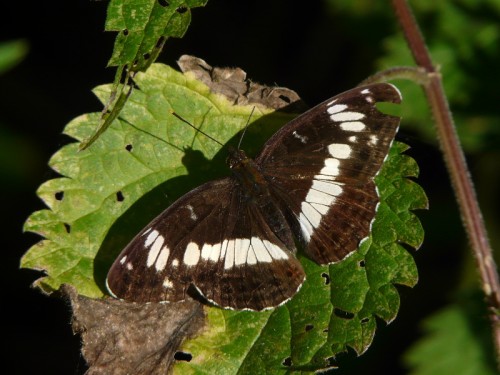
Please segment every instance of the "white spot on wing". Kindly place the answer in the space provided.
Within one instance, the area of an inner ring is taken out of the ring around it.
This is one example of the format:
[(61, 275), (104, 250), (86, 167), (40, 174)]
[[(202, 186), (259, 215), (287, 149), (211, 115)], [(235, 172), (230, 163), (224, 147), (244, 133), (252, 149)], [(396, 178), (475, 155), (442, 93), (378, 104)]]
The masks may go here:
[[(214, 253), (221, 255), (220, 260), (224, 262), (224, 269), (228, 270), (236, 266), (241, 266), (245, 264), (254, 265), (260, 262), (271, 263), (273, 259), (277, 260), (288, 259), (289, 255), (277, 245), (267, 240), (263, 240), (255, 236), (250, 239), (246, 238), (229, 239), (214, 245), (205, 244), (202, 248), (200, 254), (201, 258), (209, 260), (214, 257)], [(185, 263), (188, 264), (185, 257)]]
[(322, 181), (314, 180), (311, 189), (316, 189), (314, 190), (320, 191), (329, 195), (336, 196), (338, 196), (342, 193), (342, 189), (339, 184)]
[[(305, 200), (301, 205), (301, 212), (298, 219), (304, 239), (309, 242), (311, 237), (314, 233), (314, 229), (319, 227), (322, 218), (329, 210), (338, 196), (342, 193), (342, 188), (340, 184), (323, 180), (319, 180), (315, 179), (305, 198)], [(329, 160), (337, 160), (335, 159), (326, 159)]]
[(343, 104), (336, 104), (338, 105), (333, 105), (327, 108), (327, 112), (332, 115), (333, 114), (338, 113), (345, 110), (347, 107), (347, 105)]
[(170, 250), (169, 249), (166, 245), (162, 247), (162, 248), (155, 263), (155, 267), (158, 272), (162, 271), (165, 267), (167, 263), (168, 258), (170, 254)]
[(299, 222), (304, 239), (308, 242), (309, 242), (311, 237), (313, 233), (313, 229), (311, 225), (303, 213), (300, 213), (299, 218)]
[(293, 136), (301, 141), (301, 143), (306, 144), (308, 140), (308, 137), (298, 134), (297, 131), (294, 131), (292, 134)]
[(333, 143), (328, 146), (329, 153), (335, 158), (340, 159), (348, 159), (351, 153), (351, 148), (348, 144)]
[(212, 257), (209, 259), (215, 262), (215, 261), (220, 260), (224, 260), (227, 249), (228, 241), (226, 240), (224, 240), (222, 244), (220, 243), (214, 245), (214, 248), (216, 248), (217, 253), (219, 256), (219, 258), (218, 259), (214, 259), (214, 257)]
[(173, 287), (173, 285), (172, 281), (169, 280), (168, 277), (166, 277), (163, 282), (163, 287), (168, 289)]
[(133, 270), (133, 266), (131, 262), (127, 262), (126, 267), (128, 271), (129, 271)]
[(312, 187), (308, 192), (307, 196), (306, 197), (306, 201), (310, 203), (316, 203), (329, 206), (333, 201), (335, 198), (331, 195), (324, 192), (320, 191), (317, 190)]
[(179, 263), (178, 259), (173, 259), (172, 264), (173, 267), (177, 267), (179, 264)]
[(144, 243), (145, 248), (146, 247), (149, 247), (156, 239), (159, 235), (159, 232), (155, 230), (153, 230), (147, 237)]
[(197, 220), (198, 217), (197, 216), (195, 212), (194, 213), (194, 209), (193, 206), (189, 205), (186, 205), (186, 207), (190, 212), (190, 217), (193, 221)]
[(208, 259), (210, 261), (214, 262), (218, 261), (218, 260), (221, 255), (222, 248), (220, 243), (212, 246), (212, 250)]
[(125, 262), (127, 258), (127, 255), (123, 256), (120, 260), (120, 264), (122, 264), (122, 266)]
[(223, 243), (223, 248), (226, 241), (227, 243), (225, 255), (225, 260), (224, 267), (225, 269), (229, 269), (233, 267), (234, 266), (235, 252), (235, 241), (233, 240), (225, 240)]
[(272, 260), (271, 256), (265, 246), (261, 239), (257, 237), (252, 237), (251, 244), (253, 248), (258, 262), (265, 262), (270, 263)]
[(319, 212), (312, 207), (310, 203), (304, 201), (301, 205), (301, 210), (304, 215), (312, 226), (313, 228), (317, 228), (319, 226), (322, 216)]
[(205, 260), (208, 260), (211, 252), (212, 250), (213, 245), (205, 243), (202, 248), (201, 253), (201, 258)]
[(342, 130), (356, 132), (361, 131), (365, 129), (365, 125), (363, 122), (357, 121), (351, 121), (349, 122), (344, 122), (340, 124), (340, 126)]
[(369, 136), (371, 137), (370, 138), (368, 144), (369, 142), (369, 145), (375, 146), (377, 144), (378, 140), (378, 139), (377, 135), (373, 134)]
[(185, 265), (189, 266), (193, 266), (197, 264), (199, 260), (200, 256), (200, 251), (199, 247), (196, 243), (192, 242), (191, 242), (187, 245), (183, 260)]
[(329, 210), (329, 206), (321, 204), (315, 203), (311, 203), (311, 206), (315, 208), (321, 215), (325, 215)]
[(238, 266), (246, 263), (247, 256), (249, 248), (250, 242), (248, 239), (235, 239), (235, 258), (234, 262), (235, 266)]
[[(155, 238), (154, 242), (149, 251), (147, 259), (147, 267), (151, 267), (155, 262), (162, 247), (164, 242), (164, 237), (157, 234)], [(153, 231), (148, 238), (148, 240), (151, 235), (155, 234), (154, 232), (158, 233), (157, 231)]]
[(257, 259), (255, 253), (253, 249), (249, 243), (249, 248), (247, 252), (247, 258), (246, 263), (250, 265), (254, 265), (257, 264)]
[(369, 89), (368, 88), (363, 90), (362, 89), (361, 93), (367, 95), (365, 94), (370, 94), (371, 93)]
[(277, 260), (286, 259), (288, 259), (288, 255), (278, 246), (266, 240), (263, 240), (263, 243), (271, 257)]
[(338, 176), (339, 174), (339, 164), (340, 164), (338, 159), (331, 158), (327, 158), (326, 160), (325, 158), (325, 165), (320, 172), (321, 175), (332, 176)]
[(330, 117), (332, 121), (340, 122), (351, 121), (356, 121), (364, 118), (366, 116), (362, 113), (358, 112), (347, 111), (349, 112), (343, 112), (332, 114)]

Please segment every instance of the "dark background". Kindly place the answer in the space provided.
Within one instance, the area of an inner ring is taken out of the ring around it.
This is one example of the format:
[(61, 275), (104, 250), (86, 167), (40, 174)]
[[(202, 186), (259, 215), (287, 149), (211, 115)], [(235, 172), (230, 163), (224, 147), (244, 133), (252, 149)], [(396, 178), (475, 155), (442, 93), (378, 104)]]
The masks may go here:
[[(79, 352), (79, 337), (72, 335), (70, 307), (61, 300), (45, 296), (29, 286), (41, 274), (31, 270), (19, 270), (19, 258), (41, 238), (31, 233), (22, 233), (23, 223), (31, 213), (45, 207), (36, 195), (36, 189), (45, 181), (56, 176), (47, 165), (50, 156), (70, 140), (61, 134), (66, 123), (82, 113), (98, 111), (102, 108), (91, 92), (92, 87), (113, 81), (115, 69), (105, 67), (112, 51), (115, 34), (103, 31), (107, 5), (106, 1), (68, 0), (45, 2), (10, 2), (2, 7), (0, 27), (0, 42), (24, 37), (29, 43), (29, 52), (25, 60), (12, 70), (0, 76), (0, 135), (3, 262), (3, 340), (6, 346), (3, 368), (13, 368), (15, 374), (81, 374), (86, 368)], [(175, 66), (175, 60), (184, 53), (200, 56), (213, 66), (238, 66), (243, 68), (253, 80), (266, 84), (276, 84), (296, 90), (308, 104), (313, 104), (353, 86), (375, 71), (374, 61), (382, 52), (382, 39), (397, 29), (389, 8), (360, 23), (357, 35), (345, 33), (346, 25), (353, 21), (341, 13), (328, 10), (324, 2), (312, 1), (299, 7), (288, 1), (212, 1), (204, 8), (194, 9), (192, 25), (183, 39), (169, 40), (159, 60)], [(434, 145), (422, 142), (403, 126), (399, 139), (411, 145), (410, 155), (417, 159), (422, 171), (419, 180), (437, 211), (418, 213), (427, 231), (425, 245), (414, 255), (420, 270), (420, 283), (413, 289), (401, 288), (401, 308), (398, 319), (386, 328), (382, 322), (371, 349), (357, 360), (351, 355), (340, 356), (339, 361), (343, 366), (338, 374), (379, 373), (403, 374), (407, 372), (401, 364), (401, 355), (419, 337), (421, 320), (447, 303), (460, 277), (464, 263), (470, 256), (464, 252), (465, 239), (441, 157)], [(475, 155), (470, 160), (475, 178)]]

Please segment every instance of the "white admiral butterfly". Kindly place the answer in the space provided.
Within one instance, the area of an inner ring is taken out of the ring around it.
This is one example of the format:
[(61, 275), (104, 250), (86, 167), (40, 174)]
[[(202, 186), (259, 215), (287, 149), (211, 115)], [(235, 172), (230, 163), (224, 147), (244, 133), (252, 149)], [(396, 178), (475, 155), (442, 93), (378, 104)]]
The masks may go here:
[(369, 236), (379, 199), (374, 179), (387, 155), (399, 126), (399, 118), (381, 113), (376, 107), (377, 102), (401, 103), (401, 94), (392, 84), (382, 83), (356, 88), (331, 98), (292, 120), (271, 137), (255, 160), (250, 159), (240, 150), (230, 149), (228, 161), (232, 176), (204, 184), (180, 198), (156, 218), (129, 243), (114, 262), (107, 276), (107, 288), (115, 297), (138, 302), (180, 301), (194, 288), (209, 301), (224, 308), (251, 310), (263, 310), (283, 304), (295, 295), (305, 280), (305, 272), (296, 257), (298, 243), (308, 258), (322, 265), (339, 262), (358, 248), (361, 242)]

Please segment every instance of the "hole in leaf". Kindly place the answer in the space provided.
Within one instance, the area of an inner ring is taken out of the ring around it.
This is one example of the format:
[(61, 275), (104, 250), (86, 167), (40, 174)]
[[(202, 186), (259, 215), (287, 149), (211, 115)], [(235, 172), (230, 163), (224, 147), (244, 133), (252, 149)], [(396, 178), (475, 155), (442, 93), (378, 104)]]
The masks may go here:
[(187, 7), (183, 6), (179, 7), (175, 10), (180, 14), (181, 14), (185, 13), (188, 9)]
[(323, 328), (323, 333), (328, 333), (329, 332), (329, 328), (325, 328), (324, 330)]
[(118, 202), (122, 202), (125, 199), (123, 193), (120, 191), (119, 190), (116, 194), (116, 198)]
[(291, 99), (288, 97), (284, 95), (279, 95), (279, 98), (285, 102), (289, 104), (291, 103)]
[(128, 29), (124, 29), (122, 32), (124, 36), (128, 36), (129, 34), (129, 30)]
[(161, 5), (163, 7), (168, 7), (170, 5), (168, 1), (164, 0), (158, 0), (159, 5)]
[(370, 321), (370, 318), (366, 317), (367, 318), (363, 318), (361, 321), (362, 324), (364, 324)]
[(185, 361), (190, 362), (192, 358), (192, 355), (189, 353), (179, 351), (174, 354), (174, 359), (180, 361)]
[(359, 262), (359, 266), (361, 267), (365, 267), (365, 262), (366, 261), (362, 260), (360, 261)]
[(125, 147), (126, 150), (130, 152), (132, 151), (133, 147), (131, 144), (127, 144)]
[(64, 197), (64, 192), (62, 191), (58, 191), (60, 192), (56, 192), (55, 195), (55, 199), (59, 201), (61, 201)]
[(339, 317), (345, 319), (352, 319), (354, 316), (354, 314), (340, 309), (339, 308), (335, 308), (334, 310), (334, 314)]
[(326, 273), (322, 273), (322, 275), (321, 275), (325, 280), (325, 285), (329, 285), (330, 283), (330, 278), (328, 274)]
[(307, 332), (313, 329), (315, 327), (311, 324), (307, 324), (305, 327), (305, 331)]
[(65, 223), (63, 224), (67, 233), (70, 234), (71, 230), (71, 226), (69, 224)]
[(143, 54), (143, 56), (144, 60), (148, 60), (150, 58), (150, 54), (148, 53), (147, 53)]
[(288, 357), (284, 359), (282, 363), (284, 366), (288, 366), (288, 367), (292, 365), (292, 362), (291, 357)]

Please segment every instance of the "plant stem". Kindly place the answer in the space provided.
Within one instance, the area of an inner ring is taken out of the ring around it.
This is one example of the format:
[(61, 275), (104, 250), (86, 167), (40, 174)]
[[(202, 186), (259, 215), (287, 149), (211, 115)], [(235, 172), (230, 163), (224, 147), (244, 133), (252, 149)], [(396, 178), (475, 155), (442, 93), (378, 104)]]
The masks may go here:
[(460, 145), (448, 104), (442, 85), (441, 75), (435, 69), (417, 24), (406, 0), (392, 0), (392, 4), (410, 49), (419, 68), (424, 69), (428, 76), (428, 80), (424, 82), (423, 87), (431, 108), (437, 128), (437, 132), (440, 145), (456, 196), (464, 225), (467, 233), (481, 279), (482, 289), (486, 297), (496, 352), (497, 365), (500, 364), (500, 289), (499, 278), (484, 224), (463, 152)]

